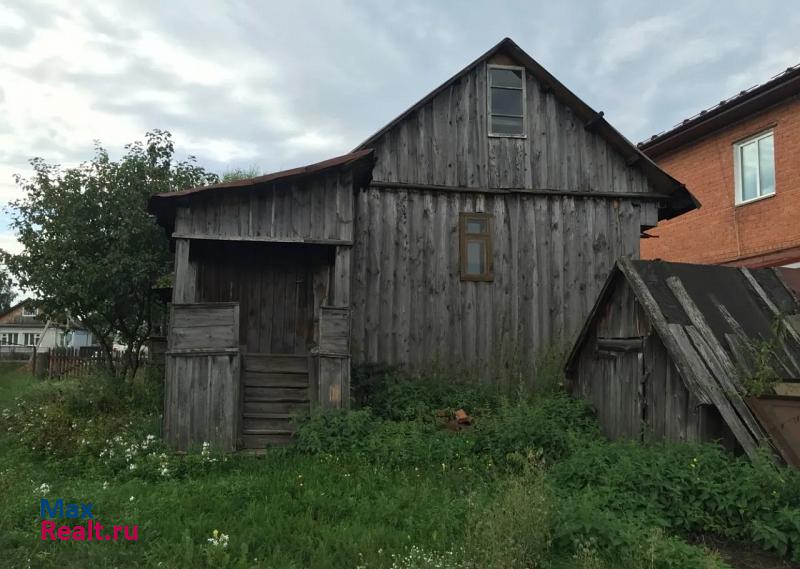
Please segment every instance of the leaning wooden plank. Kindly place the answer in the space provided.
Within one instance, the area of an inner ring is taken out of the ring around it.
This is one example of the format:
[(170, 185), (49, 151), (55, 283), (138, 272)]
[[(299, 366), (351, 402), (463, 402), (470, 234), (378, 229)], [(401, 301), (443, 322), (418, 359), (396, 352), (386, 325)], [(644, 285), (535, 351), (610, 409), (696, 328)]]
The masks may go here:
[[(716, 370), (715, 376), (720, 380), (723, 389), (729, 387), (725, 384), (737, 376), (737, 370), (730, 357), (716, 337), (713, 331), (700, 310), (689, 295), (683, 284), (677, 276), (671, 276), (666, 279), (666, 283), (694, 326), (704, 338), (704, 345), (709, 348), (710, 352), (706, 354), (712, 367), (712, 371)], [(736, 392), (743, 392), (742, 386), (732, 384), (730, 387)]]
[(709, 369), (715, 378), (723, 393), (727, 396), (734, 408), (757, 441), (763, 441), (766, 435), (741, 397), (745, 389), (734, 379), (738, 377), (736, 366), (717, 338), (700, 310), (691, 298), (679, 278), (674, 276), (667, 278), (666, 283), (694, 326), (685, 328), (698, 351), (704, 358)]
[(706, 335), (693, 326), (688, 326), (684, 328), (695, 346), (718, 381), (723, 393), (727, 395), (733, 406), (757, 441), (762, 442), (766, 439), (766, 434), (742, 398), (742, 394), (736, 390), (741, 387), (727, 376), (725, 371), (721, 369), (713, 354), (714, 349), (710, 346)]
[(695, 395), (701, 404), (711, 404), (710, 394), (706, 391), (706, 387), (697, 376), (689, 360), (674, 337), (672, 331), (660, 307), (645, 283), (637, 272), (630, 259), (622, 256), (618, 262), (618, 266), (628, 280), (633, 291), (642, 306), (647, 312), (651, 322), (661, 338), (662, 342), (670, 354), (686, 385)]
[[(703, 385), (708, 396), (748, 456), (752, 458), (756, 457), (758, 445), (752, 434), (743, 422), (726, 395), (719, 388), (716, 381), (697, 352), (685, 330), (680, 324), (668, 324), (670, 339), (682, 353), (698, 382)], [(682, 377), (684, 371), (680, 369)]]
[[(772, 301), (767, 293), (754, 277), (749, 269), (745, 268), (741, 268), (740, 271), (761, 300), (762, 300), (776, 318), (781, 318), (785, 320), (784, 316), (778, 308)], [(786, 328), (787, 332), (795, 341), (800, 342), (800, 331), (794, 326), (795, 322), (788, 322)]]

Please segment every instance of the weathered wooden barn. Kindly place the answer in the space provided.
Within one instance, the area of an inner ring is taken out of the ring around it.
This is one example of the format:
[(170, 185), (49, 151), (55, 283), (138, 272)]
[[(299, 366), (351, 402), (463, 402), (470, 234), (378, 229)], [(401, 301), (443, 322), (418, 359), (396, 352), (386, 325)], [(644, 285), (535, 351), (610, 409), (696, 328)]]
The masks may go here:
[(175, 277), (169, 345), (165, 435), (178, 448), (209, 440), (226, 449), (260, 446), (289, 437), (291, 414), (307, 412), (311, 404), (335, 407), (348, 404), (350, 363), (381, 362), (419, 366), (435, 361), (487, 371), (488, 364), (509, 348), (526, 361), (553, 342), (575, 337), (618, 256), (638, 256), (640, 231), (698, 206), (682, 185), (661, 170), (608, 123), (510, 40), (506, 38), (361, 144), (352, 153), (314, 165), (242, 181), (153, 196), (149, 207), (175, 242)]
[[(569, 386), (574, 394), (591, 402), (596, 407), (602, 428), (608, 437), (640, 440), (719, 441), (730, 449), (740, 449), (752, 455), (759, 446), (771, 441), (787, 462), (800, 465), (800, 269), (742, 269), (731, 267), (620, 259), (611, 273), (574, 346), (566, 367)], [(748, 379), (760, 376), (781, 378), (774, 391), (755, 399), (748, 390)]]

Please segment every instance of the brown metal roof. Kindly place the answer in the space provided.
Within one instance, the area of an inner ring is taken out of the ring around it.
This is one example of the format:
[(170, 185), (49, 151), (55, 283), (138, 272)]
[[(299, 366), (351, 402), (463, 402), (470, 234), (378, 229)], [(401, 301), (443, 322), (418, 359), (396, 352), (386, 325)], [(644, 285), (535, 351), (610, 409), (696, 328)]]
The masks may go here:
[(552, 91), (555, 96), (574, 111), (577, 117), (583, 120), (585, 125), (591, 124), (591, 128), (596, 131), (614, 148), (624, 156), (627, 163), (639, 168), (653, 185), (657, 192), (673, 196), (672, 202), (659, 213), (664, 218), (671, 218), (700, 207), (699, 201), (688, 191), (684, 185), (664, 171), (636, 146), (605, 120), (602, 113), (594, 110), (558, 80), (521, 48), (511, 38), (505, 38), (497, 44), (409, 108), (359, 145), (356, 150), (368, 147), (377, 139), (446, 89), (471, 68), (499, 52), (506, 53), (522, 65), (546, 88)]
[(148, 202), (148, 211), (156, 215), (158, 222), (166, 227), (171, 226), (176, 202), (182, 198), (212, 191), (231, 189), (251, 188), (259, 185), (302, 178), (325, 172), (332, 169), (348, 167), (356, 163), (370, 159), (373, 153), (372, 149), (363, 149), (308, 165), (251, 178), (196, 187), (173, 192), (166, 192), (154, 194)]
[(155, 194), (152, 198), (177, 198), (200, 192), (225, 188), (235, 188), (250, 187), (270, 182), (310, 175), (334, 168), (345, 166), (369, 156), (373, 151), (370, 149), (363, 149), (312, 164), (291, 169), (276, 172), (251, 178), (202, 186), (174, 192), (167, 192)]
[(697, 139), (713, 131), (731, 124), (735, 121), (753, 114), (786, 99), (800, 94), (800, 63), (776, 75), (766, 82), (746, 89), (684, 120), (671, 129), (654, 135), (648, 139), (639, 143), (638, 147), (651, 157), (659, 156), (683, 144)]

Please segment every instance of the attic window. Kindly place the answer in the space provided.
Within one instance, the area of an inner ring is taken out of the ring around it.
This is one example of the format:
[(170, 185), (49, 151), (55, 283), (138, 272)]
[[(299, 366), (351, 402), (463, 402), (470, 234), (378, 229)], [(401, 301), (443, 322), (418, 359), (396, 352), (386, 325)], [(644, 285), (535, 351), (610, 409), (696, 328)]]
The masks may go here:
[(460, 269), (462, 281), (493, 281), (492, 262), (492, 235), (493, 215), (484, 213), (460, 213)]
[(37, 314), (36, 308), (32, 306), (26, 305), (24, 305), (22, 309), (22, 313), (23, 317), (35, 317)]
[(490, 65), (488, 69), (488, 80), (489, 136), (525, 138), (525, 72), (523, 68), (517, 67)]

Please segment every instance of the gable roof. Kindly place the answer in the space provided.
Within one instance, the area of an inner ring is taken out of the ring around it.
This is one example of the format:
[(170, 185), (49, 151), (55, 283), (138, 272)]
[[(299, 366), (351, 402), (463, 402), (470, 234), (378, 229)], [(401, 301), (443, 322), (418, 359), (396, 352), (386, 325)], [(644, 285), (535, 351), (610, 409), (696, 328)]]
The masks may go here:
[(161, 225), (169, 226), (174, 215), (177, 202), (186, 197), (220, 190), (250, 188), (269, 183), (299, 179), (327, 172), (335, 169), (351, 167), (358, 163), (367, 163), (371, 159), (373, 151), (369, 149), (363, 149), (315, 163), (251, 178), (213, 184), (186, 189), (179, 191), (158, 193), (151, 196), (148, 202), (148, 211), (154, 214)]
[(783, 100), (800, 94), (800, 63), (774, 76), (766, 82), (741, 91), (735, 95), (684, 120), (673, 128), (654, 135), (648, 139), (639, 143), (638, 147), (651, 157), (657, 157), (684, 144), (691, 142), (707, 134), (731, 124), (736, 121), (759, 112)]
[(370, 147), (376, 140), (430, 101), (450, 86), (461, 76), (477, 65), (487, 60), (497, 53), (505, 53), (517, 61), (545, 87), (549, 89), (560, 101), (572, 109), (576, 116), (591, 126), (604, 140), (624, 157), (627, 163), (640, 169), (658, 192), (673, 196), (670, 205), (665, 208), (665, 218), (670, 218), (700, 207), (700, 204), (684, 185), (664, 171), (636, 146), (606, 121), (602, 113), (594, 110), (564, 85), (516, 44), (513, 40), (507, 37), (501, 41), (398, 116), (359, 145), (355, 151)]
[(687, 388), (700, 402), (716, 406), (744, 450), (750, 454), (766, 439), (763, 430), (743, 400), (745, 392), (738, 378), (742, 372), (755, 373), (754, 364), (748, 353), (773, 338), (773, 324), (780, 320), (786, 328), (785, 339), (775, 349), (776, 354), (772, 366), (778, 376), (786, 380), (800, 380), (800, 296), (792, 284), (800, 273), (797, 269), (750, 269), (713, 265), (697, 265), (656, 261), (638, 261), (622, 258), (617, 263), (608, 278), (567, 359), (566, 370), (569, 375), (578, 364), (579, 353), (612, 293), (623, 281), (628, 284), (679, 372)]
[(0, 318), (9, 314), (19, 308), (32, 301), (31, 298), (26, 297), (16, 303), (5, 310), (0, 312)]

